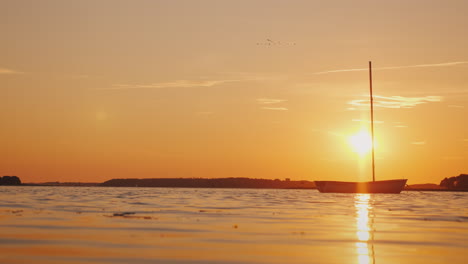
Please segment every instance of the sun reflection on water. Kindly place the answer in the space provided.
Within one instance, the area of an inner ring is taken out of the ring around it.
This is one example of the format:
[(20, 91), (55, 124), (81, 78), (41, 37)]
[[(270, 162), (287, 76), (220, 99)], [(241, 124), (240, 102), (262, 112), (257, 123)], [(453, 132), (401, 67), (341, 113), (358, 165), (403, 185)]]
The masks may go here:
[(371, 194), (356, 194), (355, 198), (356, 220), (356, 234), (358, 242), (356, 242), (356, 248), (358, 259), (358, 264), (375, 264), (374, 252), (373, 243), (372, 217), (371, 213), (373, 209), (371, 202)]

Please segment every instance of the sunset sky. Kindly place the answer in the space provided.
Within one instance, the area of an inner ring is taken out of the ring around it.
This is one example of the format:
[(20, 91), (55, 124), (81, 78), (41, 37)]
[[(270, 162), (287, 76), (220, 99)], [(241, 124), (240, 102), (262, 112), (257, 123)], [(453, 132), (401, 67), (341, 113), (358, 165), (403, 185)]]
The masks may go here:
[(376, 179), (409, 178), (408, 183), (439, 183), (442, 178), (468, 172), (468, 1), (443, 0), (303, 1), (224, 1), (220, 0), (204, 1), (117, 1), (113, 0), (71, 1), (0, 0), (0, 115), (1, 129), (0, 175), (18, 175), (23, 182), (66, 181), (100, 182), (113, 178), (190, 177), (243, 177), (303, 180), (371, 180), (369, 153), (359, 154), (350, 142), (352, 136), (369, 129), (368, 84), (367, 61), (373, 61), (376, 132)]

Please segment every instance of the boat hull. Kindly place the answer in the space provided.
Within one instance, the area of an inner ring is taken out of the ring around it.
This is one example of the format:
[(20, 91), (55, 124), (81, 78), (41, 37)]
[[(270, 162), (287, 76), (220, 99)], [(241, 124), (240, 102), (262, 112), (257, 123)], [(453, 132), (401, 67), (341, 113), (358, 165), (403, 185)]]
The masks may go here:
[(406, 184), (407, 179), (398, 179), (394, 180), (388, 180), (368, 182), (353, 182), (331, 181), (315, 181), (316, 187), (321, 193), (400, 193), (403, 189)]

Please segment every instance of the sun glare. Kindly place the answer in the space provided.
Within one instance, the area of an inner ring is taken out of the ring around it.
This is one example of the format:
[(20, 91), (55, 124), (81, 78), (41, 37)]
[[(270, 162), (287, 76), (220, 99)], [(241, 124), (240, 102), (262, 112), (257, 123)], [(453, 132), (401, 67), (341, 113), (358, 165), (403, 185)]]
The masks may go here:
[(370, 134), (365, 131), (361, 131), (349, 137), (349, 142), (354, 152), (355, 152), (361, 155), (365, 154), (371, 151), (372, 147), (372, 140)]

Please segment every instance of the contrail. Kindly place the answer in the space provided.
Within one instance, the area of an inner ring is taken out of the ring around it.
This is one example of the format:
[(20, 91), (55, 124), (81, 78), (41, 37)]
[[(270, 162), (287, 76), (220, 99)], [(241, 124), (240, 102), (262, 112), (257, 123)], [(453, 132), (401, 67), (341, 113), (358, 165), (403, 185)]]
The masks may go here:
[[(444, 67), (460, 65), (464, 64), (468, 64), (468, 61), (460, 61), (456, 62), (437, 63), (433, 64), (421, 64), (413, 65), (401, 66), (381, 67), (373, 68), (376, 70), (388, 70), (395, 69), (414, 68), (435, 67)], [(325, 74), (332, 73), (347, 72), (364, 71), (368, 71), (368, 68), (357, 68), (353, 69), (347, 69), (333, 70), (318, 72), (312, 73), (315, 74)]]

